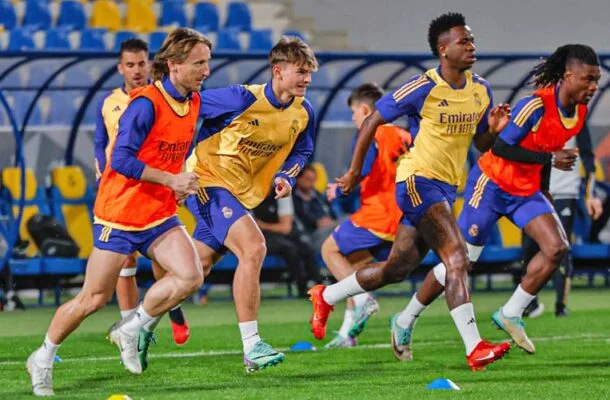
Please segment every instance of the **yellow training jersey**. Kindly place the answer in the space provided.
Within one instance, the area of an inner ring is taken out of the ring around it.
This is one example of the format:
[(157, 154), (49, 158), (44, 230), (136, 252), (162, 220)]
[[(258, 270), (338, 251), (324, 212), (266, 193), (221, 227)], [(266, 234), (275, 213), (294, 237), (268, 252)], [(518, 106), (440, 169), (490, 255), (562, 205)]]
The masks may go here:
[(377, 109), (386, 122), (391, 122), (404, 115), (408, 117), (409, 129), (414, 140), (409, 152), (399, 160), (397, 171), (397, 182), (405, 181), (412, 174), (440, 181), (457, 186), (463, 173), (468, 151), (474, 134), (488, 131), (487, 116), (493, 104), (491, 90), (487, 82), (472, 72), (466, 70), (466, 84), (461, 88), (454, 88), (442, 78), (439, 68), (428, 70), (424, 75), (416, 75), (395, 91), (386, 95), (375, 104)]
[(96, 179), (100, 178), (104, 170), (112, 148), (117, 137), (119, 120), (128, 105), (130, 97), (122, 86), (113, 90), (102, 98), (98, 104), (96, 123), (96, 127), (94, 137), (95, 147)]
[(304, 97), (296, 97), (290, 103), (282, 104), (276, 98), (269, 83), (261, 85), (239, 85), (223, 88), (206, 90), (201, 93), (202, 98), (201, 113), (204, 118), (193, 153), (187, 162), (187, 171), (193, 171), (199, 175), (199, 182), (202, 187), (221, 187), (227, 189), (248, 209), (254, 208), (264, 200), (272, 186), (275, 176), (283, 177), (293, 186), (296, 177), (313, 152), (315, 123), (314, 113), (310, 103)]

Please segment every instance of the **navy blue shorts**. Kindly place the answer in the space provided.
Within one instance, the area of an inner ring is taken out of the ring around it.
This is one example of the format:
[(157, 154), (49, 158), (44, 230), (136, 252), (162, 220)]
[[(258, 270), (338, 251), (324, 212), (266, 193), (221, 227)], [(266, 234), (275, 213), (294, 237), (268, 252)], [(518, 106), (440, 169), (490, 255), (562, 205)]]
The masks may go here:
[(368, 250), (373, 257), (378, 261), (384, 261), (388, 259), (393, 242), (381, 238), (373, 233), (369, 230), (355, 225), (350, 219), (346, 219), (333, 231), (332, 235), (342, 255), (346, 256), (357, 251), (364, 250)]
[(522, 229), (533, 219), (543, 214), (554, 213), (552, 205), (540, 191), (528, 196), (517, 196), (510, 194), (503, 190), (486, 176), (477, 165), (471, 171), (468, 178), (464, 195), (464, 207), (458, 219), (458, 224), (467, 242), (479, 246), (484, 245), (490, 233), (498, 219), (504, 216), (511, 220), (516, 226)]
[(146, 256), (149, 248), (156, 239), (164, 233), (175, 227), (183, 225), (177, 216), (172, 216), (159, 225), (149, 229), (141, 231), (129, 231), (112, 228), (101, 224), (94, 224), (93, 230), (94, 240), (94, 246), (99, 249), (112, 251), (117, 253), (129, 255), (137, 251)]
[(403, 182), (396, 183), (396, 197), (397, 203), (403, 213), (403, 217), (401, 223), (407, 226), (411, 226), (416, 227), (427, 210), (433, 205), (437, 203), (446, 201), (452, 207), (456, 197), (457, 187), (444, 182), (415, 175), (411, 175)]
[(196, 220), (196, 226), (193, 234), (193, 238), (205, 244), (218, 253), (222, 254), (226, 253), (227, 248), (223, 245), (231, 226), (244, 215), (248, 214), (248, 210), (227, 190), (223, 188), (213, 187), (200, 188), (197, 194), (188, 197), (186, 201), (186, 205)]

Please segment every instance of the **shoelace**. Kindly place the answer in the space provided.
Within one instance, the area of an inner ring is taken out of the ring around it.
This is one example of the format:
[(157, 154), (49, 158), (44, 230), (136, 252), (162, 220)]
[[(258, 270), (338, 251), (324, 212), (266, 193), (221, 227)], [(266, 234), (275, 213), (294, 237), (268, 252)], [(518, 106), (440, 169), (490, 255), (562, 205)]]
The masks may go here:
[(35, 371), (35, 381), (37, 382), (35, 386), (41, 388), (51, 388), (52, 384), (52, 368), (44, 368), (36, 366), (34, 369)]

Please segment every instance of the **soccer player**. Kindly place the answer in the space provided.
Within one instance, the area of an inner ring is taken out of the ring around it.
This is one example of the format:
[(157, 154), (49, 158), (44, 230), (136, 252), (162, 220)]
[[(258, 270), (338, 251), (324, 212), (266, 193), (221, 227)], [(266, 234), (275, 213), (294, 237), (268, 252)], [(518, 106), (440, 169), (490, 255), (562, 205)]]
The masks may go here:
[(283, 361), (284, 354), (275, 350), (259, 337), (257, 319), (260, 301), (259, 277), (266, 250), (264, 237), (248, 211), (261, 203), (274, 184), (276, 199), (290, 195), (296, 177), (313, 152), (315, 124), (313, 108), (304, 96), (312, 74), (319, 65), (310, 47), (299, 39), (284, 37), (272, 49), (269, 57), (272, 75), (271, 81), (261, 85), (238, 85), (204, 91), (202, 103), (203, 122), (196, 147), (187, 164), (198, 175), (200, 188), (196, 195), (187, 198), (187, 204), (197, 221), (194, 238), (205, 272), (229, 249), (239, 260), (233, 283), (233, 293), (244, 352), (244, 362), (247, 372), (275, 365)]
[[(585, 185), (584, 200), (588, 214), (595, 220), (601, 216), (603, 209), (601, 200), (594, 195), (595, 181), (595, 162), (589, 129), (586, 123), (582, 131), (575, 137), (571, 138), (566, 144), (564, 149), (578, 149), (578, 160), (574, 167), (571, 171), (563, 171), (557, 168), (552, 168), (549, 192), (553, 199), (553, 205), (568, 239), (571, 238), (575, 219), (578, 212), (578, 200), (580, 193), (581, 180), (580, 173), (580, 159), (585, 171)], [(563, 317), (568, 315), (568, 309), (566, 305), (568, 295), (570, 291), (573, 272), (573, 264), (570, 252), (568, 252), (553, 276), (554, 287), (556, 293), (555, 316)], [(536, 243), (529, 236), (524, 235), (523, 240), (524, 258), (523, 263), (526, 267), (532, 258), (538, 253), (539, 249)], [(540, 315), (544, 309), (544, 304), (540, 303), (536, 297), (524, 311), (524, 316), (534, 317)]]
[[(123, 86), (113, 90), (103, 97), (98, 104), (96, 127), (94, 135), (95, 147), (96, 179), (98, 184), (116, 139), (120, 118), (126, 109), (130, 99), (129, 94), (133, 89), (147, 85), (149, 80), (150, 70), (148, 46), (142, 39), (132, 38), (122, 42), (120, 48), (118, 70), (124, 80)], [(125, 264), (121, 270), (116, 289), (119, 307), (122, 318), (127, 316), (137, 308), (139, 300), (139, 294), (136, 280), (137, 264), (137, 252), (126, 258)], [(188, 325), (179, 304), (175, 309), (170, 310), (169, 314), (171, 322), (173, 339), (177, 345), (184, 345), (190, 336)], [(156, 279), (160, 278), (163, 273), (157, 264), (153, 262), (153, 273)]]
[(200, 262), (190, 237), (176, 216), (177, 199), (197, 190), (196, 176), (192, 173), (181, 173), (185, 158), (193, 137), (200, 110), (200, 97), (198, 92), (204, 79), (208, 76), (211, 44), (203, 35), (191, 29), (179, 28), (169, 34), (155, 58), (153, 67), (155, 82), (130, 93), (131, 100), (119, 123), (118, 135), (108, 165), (103, 172), (95, 203), (94, 248), (88, 261), (83, 288), (76, 297), (59, 308), (52, 320), (42, 346), (31, 354), (26, 365), (31, 377), (33, 393), (38, 396), (53, 396), (52, 381), (53, 360), (58, 347), (80, 324), (86, 317), (103, 307), (112, 295), (125, 259), (136, 250), (157, 261), (167, 273), (148, 290), (142, 304), (131, 314), (112, 326), (108, 334), (110, 341), (118, 345), (123, 364), (132, 374), (140, 374), (144, 368), (138, 356), (140, 330), (152, 328), (166, 311), (174, 307), (199, 288), (203, 281), (203, 274)]
[[(402, 115), (408, 116), (413, 143), (408, 154), (400, 160), (397, 169), (396, 199), (403, 216), (388, 260), (380, 266), (367, 266), (337, 283), (327, 287), (319, 285), (310, 290), (314, 311), (310, 321), (315, 338), (321, 339), (325, 336), (327, 318), (336, 302), (348, 297), (377, 289), (391, 283), (401, 282), (417, 266), (431, 248), (447, 266), (447, 280), (446, 297), (451, 314), (464, 342), (468, 364), (474, 371), (502, 357), (511, 348), (509, 343), (494, 345), (480, 338), (466, 281), (469, 264), (468, 251), (451, 209), (472, 139), (479, 150), (485, 151), (492, 145), (498, 133), (510, 120), (510, 108), (507, 104), (494, 107), (489, 83), (469, 71), (476, 60), (473, 34), (461, 14), (447, 13), (433, 20), (429, 25), (428, 38), (432, 53), (439, 57), (440, 65), (424, 74), (415, 76), (394, 92), (385, 96), (376, 103), (376, 111), (362, 123), (350, 171), (337, 181), (343, 192), (351, 192), (360, 179), (364, 159), (378, 126), (393, 121)], [(397, 331), (392, 328), (392, 342), (403, 343), (405, 338), (396, 336)]]
[[(590, 47), (581, 45), (567, 45), (559, 48), (534, 70), (534, 83), (540, 88), (532, 94), (518, 101), (510, 124), (501, 132), (492, 149), (484, 154), (469, 175), (464, 197), (465, 205), (458, 222), (471, 252), (471, 260), (476, 263), (491, 230), (499, 217), (506, 216), (535, 240), (540, 249), (528, 264), (527, 273), (509, 301), (493, 315), (492, 320), (497, 327), (508, 333), (519, 347), (533, 354), (536, 348), (525, 333), (522, 317), (523, 311), (559, 265), (568, 250), (566, 235), (552, 206), (547, 199), (551, 165), (567, 171), (572, 169), (576, 160), (576, 150), (562, 150), (566, 142), (581, 131), (587, 112), (586, 105), (597, 89), (600, 72), (597, 55)], [(442, 293), (446, 283), (446, 267), (440, 263), (427, 276), (424, 282), (405, 310), (395, 316), (399, 336), (404, 337), (410, 353), (411, 337), (416, 319), (435, 298)]]
[[(368, 149), (363, 166), (360, 196), (361, 208), (338, 226), (322, 245), (322, 257), (335, 278), (341, 280), (373, 260), (385, 261), (389, 254), (402, 214), (395, 200), (396, 163), (399, 158), (406, 153), (411, 141), (411, 135), (403, 129), (387, 124), (378, 127), (375, 134), (373, 145)], [(367, 321), (380, 308), (374, 297), (366, 292), (348, 299), (343, 322), (338, 333), (325, 347), (355, 347), (356, 338), (363, 330)], [(348, 105), (352, 112), (352, 120), (359, 130), (365, 118), (375, 111), (375, 104), (383, 95), (382, 89), (372, 83), (366, 83), (353, 90), (348, 99)], [(328, 184), (327, 195), (330, 201), (343, 195), (336, 183)]]

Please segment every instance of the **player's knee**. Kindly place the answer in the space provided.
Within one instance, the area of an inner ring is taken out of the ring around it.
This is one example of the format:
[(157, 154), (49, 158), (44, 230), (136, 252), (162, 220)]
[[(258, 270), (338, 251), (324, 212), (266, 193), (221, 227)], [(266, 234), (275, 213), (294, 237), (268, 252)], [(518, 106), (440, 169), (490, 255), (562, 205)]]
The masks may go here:
[(84, 312), (84, 315), (87, 316), (92, 314), (98, 311), (104, 307), (110, 299), (110, 296), (104, 293), (95, 293), (93, 294), (89, 294), (82, 297), (80, 304)]
[(451, 251), (444, 261), (445, 266), (447, 275), (458, 274), (460, 275), (467, 274), (470, 265), (470, 261), (464, 247), (457, 247), (452, 251)]
[(251, 267), (255, 267), (259, 268), (261, 267), (267, 252), (266, 245), (264, 241), (258, 241), (249, 245), (245, 252), (239, 258), (239, 262), (250, 265)]
[(137, 265), (137, 261), (136, 256), (135, 254), (131, 254), (126, 257), (121, 266), (121, 268), (126, 269), (131, 268), (135, 268)]
[(204, 272), (200, 269), (196, 270), (182, 276), (178, 280), (178, 284), (179, 290), (181, 295), (186, 296), (196, 291), (200, 288), (204, 281)]
[(553, 265), (558, 266), (564, 258), (569, 250), (569, 246), (567, 242), (559, 237), (552, 240), (547, 244), (541, 247), (541, 251), (553, 262)]

